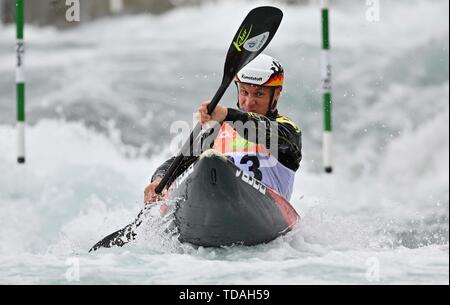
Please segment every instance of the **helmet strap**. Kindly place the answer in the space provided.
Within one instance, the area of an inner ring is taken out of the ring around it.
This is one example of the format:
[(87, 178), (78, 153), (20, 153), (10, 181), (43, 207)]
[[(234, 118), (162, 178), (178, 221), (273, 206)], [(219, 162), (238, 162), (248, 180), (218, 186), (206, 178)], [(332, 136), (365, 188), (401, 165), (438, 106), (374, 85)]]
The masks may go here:
[(269, 104), (268, 111), (265, 115), (269, 117), (273, 115), (277, 112), (276, 109), (278, 100), (274, 99), (276, 88), (275, 86), (272, 90), (270, 98), (270, 102)]

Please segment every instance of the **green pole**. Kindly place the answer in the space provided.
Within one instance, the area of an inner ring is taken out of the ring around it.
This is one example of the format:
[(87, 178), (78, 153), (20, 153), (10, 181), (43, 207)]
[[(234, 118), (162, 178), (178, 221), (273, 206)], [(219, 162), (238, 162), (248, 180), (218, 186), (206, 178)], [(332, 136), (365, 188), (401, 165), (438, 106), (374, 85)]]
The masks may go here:
[(17, 163), (25, 163), (25, 86), (24, 63), (24, 0), (16, 0), (16, 56), (17, 60), (16, 73), (16, 81), (17, 103)]
[(322, 79), (324, 124), (323, 139), (323, 165), (326, 173), (332, 173), (333, 169), (331, 148), (332, 144), (332, 101), (331, 92), (332, 88), (331, 84), (331, 68), (330, 51), (329, 28), (329, 0), (322, 0), (322, 10), (321, 12), (322, 22)]

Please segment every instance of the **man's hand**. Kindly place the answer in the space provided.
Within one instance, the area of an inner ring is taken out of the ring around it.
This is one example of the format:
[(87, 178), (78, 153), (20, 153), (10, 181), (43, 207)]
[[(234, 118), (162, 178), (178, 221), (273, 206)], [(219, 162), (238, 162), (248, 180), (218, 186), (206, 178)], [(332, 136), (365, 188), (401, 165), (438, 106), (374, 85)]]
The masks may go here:
[(217, 105), (214, 111), (211, 115), (208, 115), (207, 105), (208, 106), (210, 102), (210, 100), (207, 101), (203, 102), (201, 106), (200, 106), (196, 115), (198, 120), (203, 125), (208, 122), (212, 120), (216, 121), (220, 123), (224, 121), (228, 113), (228, 108), (225, 107), (220, 105)]
[(162, 179), (163, 178), (158, 177), (156, 179), (145, 188), (144, 195), (144, 201), (145, 205), (147, 205), (163, 199), (164, 196), (162, 195), (156, 194), (155, 190), (156, 188), (159, 184)]

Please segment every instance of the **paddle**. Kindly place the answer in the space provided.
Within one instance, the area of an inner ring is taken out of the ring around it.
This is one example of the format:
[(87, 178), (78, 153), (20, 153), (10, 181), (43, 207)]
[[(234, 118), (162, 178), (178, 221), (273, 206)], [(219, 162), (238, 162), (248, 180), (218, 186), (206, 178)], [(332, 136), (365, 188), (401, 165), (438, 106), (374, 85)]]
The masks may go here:
[[(224, 67), (224, 72), (221, 84), (208, 106), (208, 114), (212, 113), (232, 81), (237, 72), (262, 52), (270, 42), (274, 36), (281, 22), (283, 15), (282, 11), (277, 8), (268, 6), (263, 6), (251, 10), (244, 20), (238, 31), (234, 37), (227, 54)], [(109, 235), (100, 241), (89, 250), (89, 252), (94, 251), (101, 247), (122, 246), (135, 238), (136, 233), (133, 231), (142, 223), (147, 207), (144, 207), (132, 223), (121, 229)], [(181, 150), (169, 168), (156, 189), (156, 193), (160, 194), (166, 186), (176, 170), (180, 165), (184, 156), (188, 156), (192, 150), (193, 140), (197, 138), (201, 131), (201, 125), (197, 123), (189, 138), (184, 144)]]
[[(262, 52), (272, 39), (276, 32), (282, 20), (283, 14), (280, 9), (273, 7), (266, 6), (256, 8), (249, 12), (235, 36), (227, 54), (222, 82), (219, 88), (208, 106), (208, 114), (212, 113), (232, 81), (237, 72)], [(192, 148), (193, 139), (196, 139), (201, 131), (201, 125), (198, 123), (192, 131), (188, 141), (185, 142), (180, 152), (174, 160), (154, 192), (160, 194), (163, 190), (182, 161), (184, 156), (189, 155)]]

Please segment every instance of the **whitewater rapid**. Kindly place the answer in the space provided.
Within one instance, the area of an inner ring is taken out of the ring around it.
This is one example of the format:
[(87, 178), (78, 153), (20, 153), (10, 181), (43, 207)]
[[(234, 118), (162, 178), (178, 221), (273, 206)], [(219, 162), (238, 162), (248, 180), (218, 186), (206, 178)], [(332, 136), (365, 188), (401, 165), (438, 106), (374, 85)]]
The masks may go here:
[[(335, 174), (323, 175), (321, 166), (320, 13), (318, 7), (278, 5), (286, 13), (282, 25), (266, 52), (281, 60), (286, 69), (287, 81), (279, 109), (299, 123), (303, 132), (303, 162), (297, 174), (292, 202), (302, 219), (294, 231), (266, 245), (217, 249), (196, 248), (166, 237), (153, 227), (146, 239), (126, 246), (88, 254), (87, 250), (101, 238), (131, 222), (142, 207), (143, 191), (155, 168), (169, 157), (170, 125), (175, 120), (192, 121), (192, 113), (202, 101), (211, 97), (220, 82), (225, 54), (234, 33), (245, 15), (256, 3), (219, 1), (194, 8), (181, 8), (160, 16), (139, 15), (104, 19), (66, 31), (28, 26), (26, 30), (27, 114), (27, 164), (19, 167), (15, 162), (14, 27), (0, 25), (0, 225), (0, 283), (77, 284), (100, 283), (111, 284), (134, 283), (157, 284), (348, 284), (448, 283), (449, 279), (449, 160), (448, 1), (383, 1), (379, 23), (366, 21), (364, 4), (334, 7), (331, 12), (331, 45), (333, 50), (334, 140)], [(235, 89), (230, 87), (222, 102), (231, 108), (235, 105)], [(78, 266), (79, 276), (72, 278), (73, 266)]]

